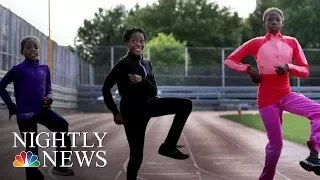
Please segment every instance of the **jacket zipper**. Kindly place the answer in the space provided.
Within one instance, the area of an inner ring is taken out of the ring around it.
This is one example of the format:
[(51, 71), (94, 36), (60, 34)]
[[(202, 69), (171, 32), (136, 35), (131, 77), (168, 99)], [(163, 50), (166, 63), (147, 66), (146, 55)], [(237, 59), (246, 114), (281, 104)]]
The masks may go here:
[(147, 77), (147, 73), (145, 68), (142, 64), (141, 61), (142, 63), (142, 57), (139, 61), (139, 65), (143, 68), (145, 75), (145, 77)]

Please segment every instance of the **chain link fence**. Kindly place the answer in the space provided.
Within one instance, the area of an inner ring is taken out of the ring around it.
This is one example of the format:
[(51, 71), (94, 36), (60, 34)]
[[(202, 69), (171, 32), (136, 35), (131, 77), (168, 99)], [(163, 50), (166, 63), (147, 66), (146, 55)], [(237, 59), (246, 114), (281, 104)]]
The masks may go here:
[[(154, 70), (158, 85), (163, 86), (256, 86), (252, 82), (248, 75), (239, 73), (231, 70), (223, 65), (225, 58), (235, 50), (235, 48), (221, 48), (199, 47), (193, 47), (173, 48), (165, 47), (149, 48), (147, 47), (144, 51), (144, 56), (150, 59), (153, 65)], [(127, 48), (120, 46), (99, 46), (99, 51), (103, 60), (102, 62), (94, 66), (94, 84), (101, 85), (113, 65), (122, 57), (127, 54)], [(318, 57), (320, 56), (320, 49), (304, 49), (304, 51), (310, 66), (310, 76), (306, 79), (301, 79), (290, 75), (290, 81), (292, 86), (320, 86), (320, 73)], [(248, 56), (241, 63), (249, 63), (256, 69), (256, 63), (253, 56)]]

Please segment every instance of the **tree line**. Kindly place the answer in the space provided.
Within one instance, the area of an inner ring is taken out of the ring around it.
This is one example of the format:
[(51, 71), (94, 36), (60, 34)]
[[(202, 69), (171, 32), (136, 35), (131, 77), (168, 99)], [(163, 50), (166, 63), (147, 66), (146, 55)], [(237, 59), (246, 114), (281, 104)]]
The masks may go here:
[[(237, 12), (232, 12), (230, 8), (221, 6), (214, 2), (207, 0), (158, 0), (158, 2), (141, 8), (138, 3), (134, 8), (127, 10), (123, 4), (110, 9), (105, 9), (99, 8), (92, 19), (88, 19), (84, 20), (83, 26), (79, 27), (77, 35), (77, 47), (80, 57), (93, 64), (97, 67), (108, 66), (110, 61), (110, 50), (109, 46), (122, 45), (122, 33), (127, 27), (132, 25), (144, 28), (147, 32), (149, 41), (147, 45), (151, 50), (153, 64), (164, 67), (174, 64), (181, 65), (184, 70), (184, 62), (185, 52), (183, 48), (186, 46), (191, 48), (204, 47), (209, 47), (212, 49), (205, 52), (198, 50), (190, 50), (188, 53), (190, 63), (194, 67), (206, 66), (207, 64), (216, 65), (221, 64), (221, 57), (218, 49), (222, 47), (233, 47), (235, 48), (253, 37), (265, 35), (265, 30), (263, 26), (263, 12), (269, 7), (277, 7), (283, 10), (285, 19), (284, 20), (285, 25), (283, 29), (283, 34), (296, 37), (304, 48), (319, 48), (320, 32), (319, 22), (320, 8), (320, 0), (262, 0), (260, 5), (246, 18), (240, 18)], [(311, 52), (306, 54), (310, 63), (317, 63), (316, 58), (319, 53)], [(199, 70), (195, 68), (192, 72), (208, 75), (212, 75), (217, 71), (213, 68), (207, 71)], [(118, 58), (124, 55), (124, 51), (115, 51), (114, 57)], [(248, 61), (253, 60), (249, 58)]]

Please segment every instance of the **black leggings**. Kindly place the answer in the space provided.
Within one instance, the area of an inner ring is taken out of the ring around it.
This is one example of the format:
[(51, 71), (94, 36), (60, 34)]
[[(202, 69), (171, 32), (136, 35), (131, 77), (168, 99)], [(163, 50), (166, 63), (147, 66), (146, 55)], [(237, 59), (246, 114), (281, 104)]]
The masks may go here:
[[(34, 116), (33, 118), (24, 120), (18, 120), (18, 126), (21, 133), (22, 137), (24, 136), (23, 132), (28, 132), (26, 136), (26, 152), (31, 151), (34, 155), (38, 155), (38, 148), (36, 144), (36, 138), (33, 139), (34, 143), (34, 147), (30, 147), (31, 143), (31, 138), (29, 132), (37, 132), (37, 125), (38, 123), (46, 127), (53, 132), (58, 132), (56, 135), (57, 142), (56, 143), (57, 148), (56, 161), (56, 165), (57, 167), (62, 165), (62, 153), (59, 151), (71, 151), (71, 142), (70, 138), (67, 134), (69, 125), (67, 121), (62, 117), (50, 109), (48, 108), (43, 108), (40, 113)], [(40, 171), (36, 168), (32, 167), (26, 168), (26, 180), (42, 180), (42, 176)], [(62, 134), (59, 132), (66, 132), (64, 139), (64, 145), (67, 147), (60, 147), (63, 143), (58, 139), (62, 139)], [(66, 154), (65, 156), (66, 158), (72, 154)]]
[(151, 117), (157, 117), (166, 115), (175, 114), (173, 122), (166, 139), (164, 143), (167, 147), (175, 148), (183, 130), (185, 124), (192, 110), (192, 103), (189, 99), (173, 98), (155, 98), (157, 99), (145, 100), (125, 100), (121, 101), (120, 108), (122, 117), (124, 121), (124, 125), (126, 134), (130, 149), (130, 158), (128, 163), (127, 172), (127, 180), (136, 180), (143, 158), (143, 154), (145, 134), (147, 125)]

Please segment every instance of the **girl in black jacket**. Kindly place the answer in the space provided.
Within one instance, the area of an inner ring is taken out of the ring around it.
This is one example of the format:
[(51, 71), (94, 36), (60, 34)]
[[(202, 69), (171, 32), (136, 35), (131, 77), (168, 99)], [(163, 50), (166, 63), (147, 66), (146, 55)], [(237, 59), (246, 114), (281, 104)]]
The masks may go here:
[[(144, 30), (140, 28), (132, 27), (125, 30), (123, 37), (123, 41), (129, 52), (117, 62), (105, 79), (102, 90), (105, 104), (114, 116), (115, 123), (120, 125), (123, 124), (125, 129), (126, 134), (130, 148), (130, 158), (127, 169), (127, 180), (136, 180), (138, 172), (142, 163), (145, 134), (146, 128), (150, 118), (171, 114), (175, 114), (174, 120), (167, 137), (164, 143), (159, 147), (158, 154), (176, 159), (187, 159), (190, 155), (184, 154), (177, 149), (177, 144), (185, 124), (192, 110), (192, 103), (189, 99), (173, 98), (157, 98), (157, 87), (152, 68), (151, 62), (143, 57), (142, 53), (147, 36)], [(121, 97), (120, 108), (120, 113), (112, 97), (111, 88), (117, 83), (119, 93)]]

